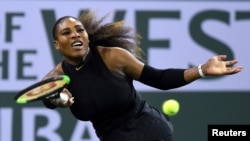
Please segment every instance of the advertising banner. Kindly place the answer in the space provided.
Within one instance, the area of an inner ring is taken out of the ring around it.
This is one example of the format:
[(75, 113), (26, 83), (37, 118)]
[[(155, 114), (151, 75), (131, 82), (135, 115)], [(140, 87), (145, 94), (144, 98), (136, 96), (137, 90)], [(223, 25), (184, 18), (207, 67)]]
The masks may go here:
[[(246, 96), (250, 89), (250, 62), (250, 1), (208, 1), (182, 0), (171, 1), (139, 0), (137, 1), (92, 0), (0, 0), (0, 141), (99, 141), (90, 122), (77, 121), (70, 113), (69, 109), (61, 109), (51, 110), (44, 107), (41, 102), (37, 102), (27, 105), (17, 105), (13, 98), (16, 92), (28, 86), (41, 80), (43, 76), (49, 72), (54, 66), (62, 60), (61, 56), (54, 48), (52, 36), (52, 28), (55, 21), (61, 17), (68, 15), (78, 17), (84, 11), (88, 9), (94, 10), (99, 17), (110, 14), (106, 22), (118, 20), (125, 20), (128, 25), (136, 29), (142, 36), (141, 46), (145, 54), (146, 63), (157, 68), (187, 68), (201, 64), (206, 62), (208, 58), (220, 54), (227, 55), (228, 59), (235, 59), (239, 60), (238, 65), (245, 67), (241, 73), (231, 76), (204, 78), (178, 89), (171, 90), (170, 92), (194, 92), (190, 94), (190, 104), (193, 104), (193, 99), (198, 97), (195, 92), (205, 91), (208, 96), (212, 92), (223, 92), (227, 91), (238, 93), (245, 92)], [(138, 91), (142, 93), (153, 92), (158, 93), (158, 90), (135, 81), (135, 86)], [(179, 128), (175, 133), (183, 133), (183, 137), (180, 136), (178, 141), (186, 140), (184, 133), (194, 138), (197, 136), (183, 130), (186, 128)], [(178, 125), (192, 123), (193, 117), (186, 120), (180, 118)], [(193, 128), (194, 133), (206, 138), (206, 136), (200, 128)], [(152, 103), (158, 104), (162, 101), (153, 97)], [(236, 121), (244, 121), (243, 118), (235, 117)], [(249, 119), (249, 114), (245, 113), (245, 119)], [(209, 120), (204, 118), (201, 122), (206, 122)], [(213, 99), (207, 96), (212, 99), (202, 99), (204, 101)], [(191, 108), (193, 111), (192, 105), (187, 104)], [(215, 111), (210, 111), (211, 115)], [(234, 98), (229, 99), (233, 102)]]
[[(60, 55), (55, 50), (53, 44), (51, 29), (55, 20), (62, 16), (69, 15), (78, 17), (85, 9), (91, 9), (97, 12), (100, 17), (110, 12), (110, 16), (106, 21), (119, 20), (124, 19), (129, 25), (133, 27), (142, 35), (143, 39), (141, 45), (145, 53), (145, 59), (149, 65), (159, 68), (186, 68), (204, 63), (211, 57), (220, 54), (228, 55), (228, 59), (236, 59), (241, 60), (239, 64), (245, 68), (242, 73), (229, 77), (204, 79), (179, 89), (184, 91), (193, 90), (250, 90), (249, 86), (250, 78), (248, 74), (250, 66), (249, 64), (250, 30), (250, 7), (248, 2), (237, 1), (231, 2), (216, 1), (212, 2), (206, 1), (202, 2), (188, 1), (175, 2), (173, 1), (118, 1), (34, 1), (15, 1), (1, 1), (0, 16), (0, 78), (1, 80), (0, 91), (16, 91), (26, 86), (38, 81), (57, 63), (61, 60)], [(139, 91), (155, 90), (140, 83), (135, 82), (136, 86)]]

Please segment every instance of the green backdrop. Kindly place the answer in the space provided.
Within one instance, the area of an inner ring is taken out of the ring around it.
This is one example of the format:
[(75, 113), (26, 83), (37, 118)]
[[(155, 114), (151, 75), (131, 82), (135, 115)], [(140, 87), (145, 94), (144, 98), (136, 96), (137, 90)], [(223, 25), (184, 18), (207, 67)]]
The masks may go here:
[[(249, 111), (250, 103), (250, 96), (249, 92), (230, 92), (232, 91), (224, 92), (207, 92), (203, 91), (197, 92), (154, 92), (140, 93), (151, 105), (153, 105), (159, 109), (161, 109), (161, 105), (164, 101), (164, 100), (172, 98), (177, 99), (180, 103), (180, 110), (178, 114), (170, 118), (174, 125), (174, 141), (207, 141), (207, 126), (210, 124), (221, 124), (219, 125), (228, 124), (243, 124), (245, 125), (250, 124), (250, 109)], [(15, 92), (0, 92), (0, 110), (3, 108), (9, 108), (13, 109), (14, 113), (13, 120), (13, 141), (19, 141), (21, 137), (22, 124), (21, 111), (23, 108), (32, 107), (36, 108), (40, 107), (43, 108), (42, 102), (34, 102), (30, 104), (23, 105), (19, 105), (15, 103), (13, 99)], [(64, 140), (68, 141), (75, 127), (76, 121), (73, 116), (69, 113), (68, 109), (57, 109), (61, 115), (63, 122), (64, 122), (58, 129), (59, 134), (62, 135)], [(37, 117), (36, 127), (42, 126), (46, 124), (46, 120), (42, 117)], [(87, 140), (91, 138), (88, 132), (88, 130), (84, 130), (83, 136), (82, 138)], [(46, 141), (46, 139), (36, 137), (36, 141)], [(4, 116), (5, 115), (0, 115), (0, 118)]]

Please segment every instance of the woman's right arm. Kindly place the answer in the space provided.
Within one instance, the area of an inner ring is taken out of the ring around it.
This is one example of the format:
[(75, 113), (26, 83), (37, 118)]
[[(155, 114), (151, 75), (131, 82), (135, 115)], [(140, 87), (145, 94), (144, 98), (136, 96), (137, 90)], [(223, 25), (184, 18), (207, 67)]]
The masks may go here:
[[(43, 80), (53, 77), (53, 76), (62, 75), (64, 74), (62, 67), (62, 64), (60, 63), (58, 64), (49, 72), (41, 79)], [(50, 109), (55, 109), (57, 106), (52, 103), (51, 104), (51, 99), (47, 99), (45, 98), (41, 101), (43, 101), (43, 103), (45, 106), (46, 107)]]
[(45, 75), (42, 79), (43, 80), (53, 77), (53, 76), (62, 75), (64, 74), (62, 67), (62, 63), (61, 62), (55, 66), (50, 72)]

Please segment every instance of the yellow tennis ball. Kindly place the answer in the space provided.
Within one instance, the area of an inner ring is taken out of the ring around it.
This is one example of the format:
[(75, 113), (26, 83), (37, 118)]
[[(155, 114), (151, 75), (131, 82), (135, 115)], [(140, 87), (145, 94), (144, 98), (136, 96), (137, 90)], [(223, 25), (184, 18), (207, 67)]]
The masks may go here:
[(166, 100), (162, 105), (162, 109), (163, 113), (169, 116), (171, 116), (175, 115), (179, 112), (180, 106), (179, 102), (177, 100), (173, 99), (168, 99), (170, 100)]

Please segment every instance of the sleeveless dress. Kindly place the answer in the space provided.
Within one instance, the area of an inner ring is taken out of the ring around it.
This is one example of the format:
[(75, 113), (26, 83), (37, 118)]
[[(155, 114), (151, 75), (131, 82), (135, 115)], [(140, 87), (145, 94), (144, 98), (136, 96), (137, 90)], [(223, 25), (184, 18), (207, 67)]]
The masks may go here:
[(147, 104), (136, 91), (133, 85), (133, 78), (124, 78), (113, 73), (107, 68), (100, 55), (96, 47), (91, 47), (89, 52), (84, 62), (83, 66), (80, 70), (76, 70), (75, 67), (63, 61), (62, 66), (64, 73), (70, 77), (71, 81), (67, 88), (73, 95), (75, 102), (70, 108), (73, 115), (79, 120), (92, 122), (97, 134), (101, 141), (144, 141), (159, 140), (171, 141), (172, 135), (172, 125), (164, 115), (156, 109)]

